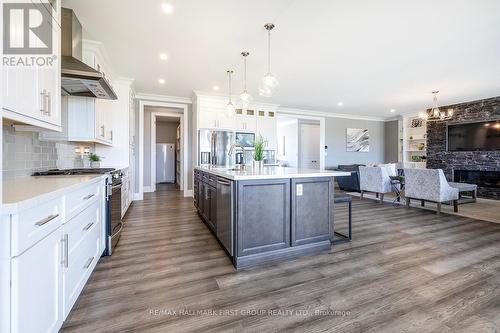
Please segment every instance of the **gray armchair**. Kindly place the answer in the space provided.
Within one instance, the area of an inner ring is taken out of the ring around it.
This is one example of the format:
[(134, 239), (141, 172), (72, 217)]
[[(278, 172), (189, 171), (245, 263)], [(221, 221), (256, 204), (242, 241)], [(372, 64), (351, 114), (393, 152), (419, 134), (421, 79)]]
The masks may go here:
[(359, 166), (360, 179), (360, 183), (361, 197), (362, 199), (364, 192), (375, 192), (379, 197), (381, 205), (383, 202), (384, 194), (393, 192), (390, 178), (386, 167), (375, 167)]
[(406, 205), (409, 206), (412, 198), (413, 199), (421, 200), (421, 205), (424, 206), (426, 201), (437, 203), (437, 214), (440, 214), (441, 210), (441, 204), (444, 202), (453, 202), (455, 212), (458, 212), (458, 203), (459, 193), (458, 189), (451, 187), (446, 179), (442, 170), (440, 169), (405, 169), (405, 189)]

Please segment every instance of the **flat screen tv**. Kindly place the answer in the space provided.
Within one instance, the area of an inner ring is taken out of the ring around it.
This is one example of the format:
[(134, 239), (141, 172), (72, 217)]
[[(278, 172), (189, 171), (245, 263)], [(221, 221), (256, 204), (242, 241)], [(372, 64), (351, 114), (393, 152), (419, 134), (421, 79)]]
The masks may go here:
[(500, 120), (498, 121), (480, 122), (457, 124), (449, 124), (447, 127), (447, 147), (448, 151), (473, 151), (500, 150)]

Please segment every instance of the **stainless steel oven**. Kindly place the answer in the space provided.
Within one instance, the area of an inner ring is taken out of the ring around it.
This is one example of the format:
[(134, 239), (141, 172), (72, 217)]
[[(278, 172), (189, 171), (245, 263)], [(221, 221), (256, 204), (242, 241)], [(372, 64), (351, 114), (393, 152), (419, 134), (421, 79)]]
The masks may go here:
[(106, 213), (106, 249), (104, 255), (111, 256), (119, 240), (124, 225), (121, 216), (122, 207), (121, 205), (122, 175), (120, 171), (111, 173), (107, 180)]

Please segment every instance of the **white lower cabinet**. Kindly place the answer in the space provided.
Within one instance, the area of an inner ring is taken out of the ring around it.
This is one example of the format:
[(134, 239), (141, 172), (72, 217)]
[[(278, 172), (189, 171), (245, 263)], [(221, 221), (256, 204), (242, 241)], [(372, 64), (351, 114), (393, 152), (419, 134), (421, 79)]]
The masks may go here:
[[(3, 215), (0, 220), (2, 224), (0, 231), (10, 236), (0, 238), (4, 243), (0, 244), (0, 272), (11, 272), (6, 278), (0, 273), (0, 307), (1, 331), (16, 333), (33, 332), (58, 332), (86, 284), (104, 249), (101, 243), (104, 236), (105, 180), (101, 179), (100, 183), (84, 184), (55, 199), (43, 201), (35, 207), (9, 215)], [(79, 201), (84, 201), (85, 205), (78, 205)]]
[(61, 326), (63, 321), (62, 300), (62, 279), (63, 275), (61, 243), (61, 227), (20, 255), (11, 260), (12, 269), (11, 300), (11, 332), (57, 332)]
[(64, 240), (67, 244), (65, 249), (66, 257), (64, 261), (65, 267), (63, 279), (64, 291), (64, 318), (68, 315), (85, 285), (100, 257), (100, 239), (99, 234), (101, 229), (99, 224), (100, 208), (99, 203), (97, 200), (95, 204), (91, 205), (71, 221), (64, 226)]

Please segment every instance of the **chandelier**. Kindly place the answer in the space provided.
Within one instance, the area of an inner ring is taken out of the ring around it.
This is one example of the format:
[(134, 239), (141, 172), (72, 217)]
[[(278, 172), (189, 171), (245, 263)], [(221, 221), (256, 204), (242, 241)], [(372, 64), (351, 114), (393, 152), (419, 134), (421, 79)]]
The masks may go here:
[(431, 109), (419, 113), (419, 117), (425, 120), (429, 121), (444, 120), (448, 120), (452, 118), (453, 116), (453, 109), (447, 109), (446, 111), (440, 110), (438, 106), (437, 95), (440, 91), (434, 91), (432, 92), (433, 96), (433, 104)]

